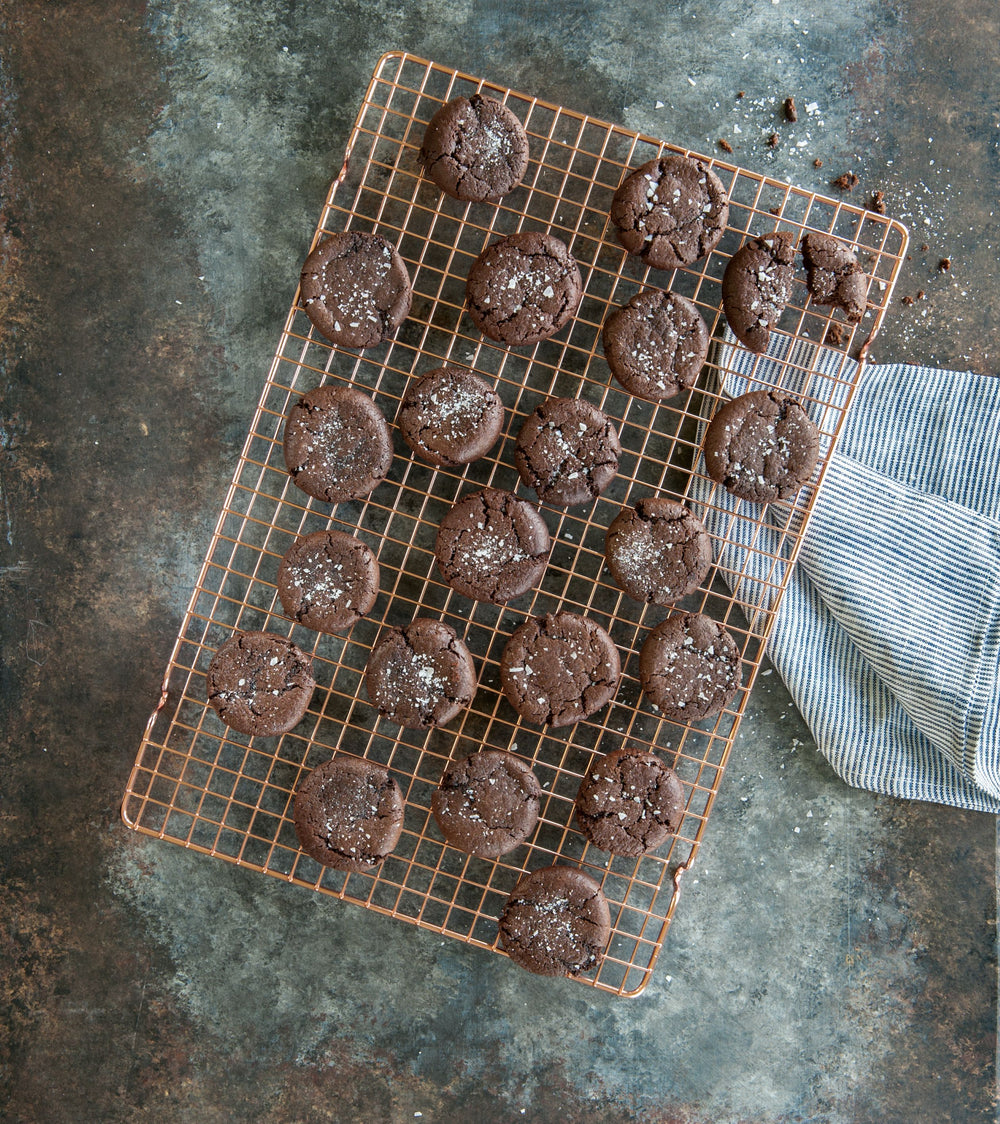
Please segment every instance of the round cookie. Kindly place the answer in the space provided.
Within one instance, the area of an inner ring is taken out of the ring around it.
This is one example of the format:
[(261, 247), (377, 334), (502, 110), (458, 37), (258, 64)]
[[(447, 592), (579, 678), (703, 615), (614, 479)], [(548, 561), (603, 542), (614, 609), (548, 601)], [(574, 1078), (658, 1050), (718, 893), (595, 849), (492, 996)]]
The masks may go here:
[(294, 825), (302, 850), (319, 863), (346, 872), (370, 870), (380, 864), (395, 848), (403, 826), (404, 802), (400, 786), (381, 765), (364, 759), (339, 754), (307, 774), (296, 791), (293, 806)]
[(451, 467), (469, 463), (485, 455), (498, 439), (504, 423), (504, 408), (499, 395), (483, 379), (466, 369), (454, 366), (445, 366), (425, 373), (407, 386), (397, 417), (397, 424), (406, 443), (415, 454), (431, 464)]
[(504, 907), (498, 921), (501, 946), (513, 961), (530, 972), (548, 977), (577, 976), (601, 964), (611, 932), (610, 911), (606, 897), (596, 881), (580, 870), (562, 865), (554, 865), (531, 872), (517, 884)]
[(315, 687), (311, 658), (287, 638), (265, 631), (247, 631), (236, 633), (217, 649), (207, 670), (206, 689), (208, 702), (227, 726), (241, 733), (253, 736), (277, 735), (292, 729), (305, 715)]
[(540, 501), (566, 507), (591, 502), (610, 484), (617, 472), (621, 446), (617, 430), (605, 414), (586, 400), (554, 397), (544, 400), (523, 423), (516, 441), (515, 463), (523, 483), (534, 489)]
[(593, 845), (612, 854), (637, 857), (653, 851), (677, 831), (683, 814), (684, 800), (683, 788), (677, 775), (656, 754), (632, 747), (623, 747), (608, 754), (591, 768), (581, 782), (575, 804), (576, 822)]
[(646, 289), (635, 295), (606, 320), (601, 334), (605, 356), (615, 378), (631, 394), (654, 401), (667, 399), (692, 386), (697, 379), (706, 359), (709, 346), (709, 332), (706, 324), (694, 303), (685, 297), (657, 289)]
[(654, 268), (673, 269), (690, 264), (711, 251), (721, 238), (729, 217), (728, 195), (719, 179), (706, 162), (678, 155), (669, 155), (649, 162), (627, 175), (613, 197), (610, 216), (624, 248)]
[(807, 287), (813, 301), (820, 306), (836, 306), (843, 310), (848, 321), (859, 322), (867, 309), (867, 277), (853, 252), (836, 237), (813, 232), (803, 235), (799, 247), (803, 257), (807, 276)]
[(472, 702), (477, 688), (476, 669), (469, 650), (453, 629), (442, 621), (418, 617), (404, 628), (385, 628), (378, 638), (369, 656), (365, 671), (365, 686), (370, 701), (382, 716), (405, 728), (420, 729), (444, 725)]
[(506, 491), (488, 488), (469, 495), (458, 501), (442, 519), (437, 533), (435, 553), (438, 569), (451, 587), (472, 599), (504, 603), (535, 587), (548, 563), (550, 540), (548, 529), (538, 510), (530, 503)]
[(307, 494), (331, 504), (367, 496), (388, 473), (392, 458), (392, 442), (388, 423), (371, 397), (355, 387), (340, 385), (322, 385), (305, 394), (290, 410), (284, 430), (284, 460), (294, 483)]
[(316, 246), (303, 264), (300, 283), (301, 300), (306, 313), (318, 331), (331, 342), (353, 349), (372, 348), (393, 333), (409, 314), (412, 301), (412, 287), (404, 261), (393, 244), (380, 235), (357, 231), (347, 231), (332, 235)]
[(704, 452), (708, 474), (734, 496), (759, 503), (766, 503), (794, 495), (811, 477), (819, 453), (819, 431), (799, 401), (789, 394), (774, 389), (750, 392), (727, 401), (714, 415), (705, 433)]
[(667, 605), (697, 589), (707, 574), (712, 562), (711, 540), (701, 521), (683, 504), (659, 497), (640, 499), (633, 508), (626, 508), (612, 521), (606, 534), (605, 553), (608, 566), (616, 583), (629, 596), (638, 601)]
[(733, 637), (720, 623), (701, 613), (683, 613), (670, 616), (649, 632), (640, 651), (639, 677), (643, 692), (665, 717), (682, 721), (695, 721), (718, 713), (730, 702), (740, 687), (742, 674), (740, 652)]
[(509, 108), (494, 99), (477, 93), (468, 98), (456, 97), (441, 107), (433, 116), (426, 129), (419, 159), (430, 179), (447, 194), (464, 201), (496, 202), (520, 184), (527, 169), (528, 143), (522, 123)]
[(727, 266), (723, 277), (722, 302), (727, 321), (734, 334), (749, 349), (757, 353), (766, 351), (772, 329), (777, 323), (791, 295), (794, 272), (794, 235), (782, 231), (748, 240), (733, 256)]
[(620, 678), (621, 668), (618, 650), (608, 633), (594, 622), (578, 614), (565, 611), (529, 619), (516, 628), (504, 646), (500, 666), (501, 687), (508, 700), (523, 718), (538, 725), (560, 727), (581, 721), (607, 704), (614, 697)]
[(511, 753), (494, 750), (481, 750), (449, 765), (432, 797), (431, 806), (436, 822), (449, 843), (476, 856), (494, 858), (511, 851), (530, 835), (538, 820), (541, 792), (539, 782), (526, 762)]
[(299, 623), (320, 632), (334, 632), (349, 628), (373, 607), (379, 591), (379, 567), (374, 552), (361, 540), (345, 532), (330, 529), (299, 536), (284, 556), (278, 570), (278, 594), (286, 614)]
[(472, 265), (467, 279), (466, 294), (469, 314), (479, 329), (490, 339), (512, 346), (532, 345), (555, 334), (574, 316), (582, 296), (582, 279), (576, 262), (563, 242), (551, 235), (527, 231), (513, 234), (489, 245)]

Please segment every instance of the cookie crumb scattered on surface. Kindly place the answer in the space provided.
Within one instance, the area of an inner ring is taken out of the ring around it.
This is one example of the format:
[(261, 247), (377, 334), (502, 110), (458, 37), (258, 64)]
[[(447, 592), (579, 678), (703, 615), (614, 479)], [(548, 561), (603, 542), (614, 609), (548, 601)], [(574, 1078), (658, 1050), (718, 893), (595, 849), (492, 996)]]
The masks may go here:
[(886, 208), (884, 200), (884, 192), (877, 190), (872, 193), (871, 201), (868, 209), (882, 215), (886, 214)]
[(832, 321), (827, 327), (823, 342), (828, 345), (835, 347), (840, 347), (844, 342), (846, 334), (843, 325), (836, 321)]
[(823, 160), (818, 158), (813, 161), (813, 166), (816, 168), (821, 168), (823, 165)]
[(794, 97), (791, 96), (786, 98), (783, 104), (783, 108), (785, 117), (789, 122), (796, 122), (798, 118), (797, 108), (795, 104)]
[(779, 137), (777, 133), (772, 133), (768, 138), (767, 143), (770, 148), (776, 148), (779, 142)]
[(724, 138), (720, 138), (717, 142), (719, 148), (726, 153), (733, 153), (733, 148), (729, 141)]
[(907, 295), (902, 298), (902, 304), (909, 306), (914, 303), (914, 297)]
[(745, 97), (745, 91), (741, 90), (739, 91), (738, 91), (736, 95), (737, 99), (741, 99)]
[(850, 171), (842, 174), (831, 181), (831, 186), (843, 191), (852, 191), (859, 181), (859, 177), (854, 172)]
[(949, 272), (951, 268), (951, 258), (944, 258), (939, 261), (937, 268), (939, 272)]

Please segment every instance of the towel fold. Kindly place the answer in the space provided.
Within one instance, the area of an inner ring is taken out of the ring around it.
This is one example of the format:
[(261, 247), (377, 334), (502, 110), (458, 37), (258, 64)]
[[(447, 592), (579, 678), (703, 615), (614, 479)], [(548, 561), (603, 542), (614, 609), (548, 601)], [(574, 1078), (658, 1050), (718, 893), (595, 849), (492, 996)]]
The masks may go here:
[[(848, 784), (877, 792), (1000, 813), (1000, 379), (905, 365), (873, 365), (865, 368), (819, 492), (768, 641), (768, 652), (828, 761)], [(763, 508), (716, 494), (702, 515), (709, 527), (728, 540), (719, 567), (741, 591), (740, 600), (767, 609), (787, 563), (787, 507)], [(727, 344), (720, 349), (724, 394), (734, 396), (772, 381), (791, 368), (828, 380), (835, 393), (846, 395), (855, 369), (841, 353), (774, 333), (764, 358)]]

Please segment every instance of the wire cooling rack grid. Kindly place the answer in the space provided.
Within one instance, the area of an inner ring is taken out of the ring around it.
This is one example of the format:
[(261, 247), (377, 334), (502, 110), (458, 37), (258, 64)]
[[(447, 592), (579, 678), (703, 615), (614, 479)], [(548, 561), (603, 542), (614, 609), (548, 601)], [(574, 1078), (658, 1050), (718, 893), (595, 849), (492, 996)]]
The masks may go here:
[[(315, 333), (295, 298), (165, 675), (162, 697), (147, 726), (122, 804), (123, 820), (139, 831), (497, 952), (497, 915), (524, 872), (558, 861), (583, 868), (600, 882), (612, 908), (613, 933), (603, 965), (581, 982), (623, 995), (637, 995), (648, 982), (676, 905), (681, 875), (696, 855), (783, 587), (784, 562), (792, 559), (859, 372), (847, 353), (880, 325), (906, 248), (907, 231), (891, 219), (712, 160), (730, 196), (730, 227), (709, 257), (672, 274), (648, 270), (623, 252), (607, 222), (612, 196), (626, 171), (671, 148), (667, 144), (411, 56), (392, 52), (379, 61), (313, 240), (346, 228), (377, 231), (398, 244), (415, 285), (412, 313), (393, 339), (360, 354), (333, 347)], [(726, 348), (718, 345), (695, 388), (661, 405), (632, 398), (619, 388), (604, 362), (599, 333), (607, 314), (649, 283), (694, 299), (717, 341), (724, 339), (720, 281), (727, 261), (746, 236), (776, 229), (830, 231), (853, 245), (871, 280), (869, 315), (857, 330), (848, 325), (838, 362), (818, 364), (816, 346), (835, 317), (809, 304), (801, 278), (780, 327), (796, 339), (777, 381), (800, 395), (820, 425), (824, 452), (815, 480), (788, 503), (761, 510), (725, 497), (698, 470), (699, 427), (721, 402)], [(617, 479), (590, 509), (541, 508), (554, 538), (551, 560), (539, 589), (506, 607), (471, 602), (443, 584), (432, 563), (437, 525), (454, 500), (481, 485), (517, 489), (512, 447), (521, 423), (540, 401), (553, 394), (587, 398), (616, 420), (624, 450)], [(507, 410), (505, 429), (491, 455), (462, 470), (434, 469), (411, 457), (399, 439), (390, 475), (365, 501), (330, 508), (292, 485), (281, 455), (284, 417), (301, 394), (324, 382), (351, 382), (369, 390), (391, 422), (409, 379), (446, 362), (468, 366), (496, 385)], [(716, 532), (716, 564), (702, 588), (677, 607), (705, 612), (728, 626), (742, 650), (743, 685), (732, 705), (716, 718), (685, 726), (662, 719), (642, 697), (636, 676), (641, 641), (667, 610), (636, 604), (617, 590), (603, 566), (604, 530), (623, 506), (656, 493), (690, 501)], [(503, 642), (524, 618), (562, 608), (584, 613), (609, 629), (621, 652), (624, 675), (614, 703), (578, 725), (553, 732), (524, 724), (501, 695), (497, 672)], [(521, 229), (547, 230), (566, 241), (581, 268), (586, 292), (572, 326), (532, 348), (508, 350), (481, 337), (463, 311), (465, 278), (472, 262), (494, 238)], [(303, 775), (338, 749), (380, 761), (400, 781), (406, 800), (405, 828), (396, 851), (375, 872), (347, 875), (322, 867), (299, 851), (291, 817), (292, 796)], [(403, 625), (417, 615), (439, 616), (463, 635), (480, 668), (481, 684), (473, 705), (444, 729), (407, 732), (376, 716), (362, 688), (363, 668), (381, 625)], [(680, 774), (686, 806), (678, 834), (657, 853), (637, 859), (613, 858), (589, 845), (572, 823), (573, 803), (580, 780), (596, 756), (624, 744), (655, 750)], [(478, 859), (445, 845), (430, 812), (430, 798), (448, 761), (482, 746), (513, 750), (531, 763), (544, 791), (539, 826), (527, 842), (497, 861)], [(417, 156), (427, 122), (443, 101), (480, 90), (505, 102), (526, 125), (531, 158), (524, 184), (497, 205), (459, 203), (421, 177)], [(318, 689), (304, 721), (283, 737), (251, 739), (226, 728), (205, 701), (205, 673), (213, 652), (236, 629), (264, 629), (287, 635), (313, 656)], [(319, 635), (285, 618), (276, 594), (277, 565), (298, 535), (333, 525), (358, 533), (378, 554), (382, 577), (377, 606), (345, 636)], [(738, 530), (742, 552), (725, 549)]]

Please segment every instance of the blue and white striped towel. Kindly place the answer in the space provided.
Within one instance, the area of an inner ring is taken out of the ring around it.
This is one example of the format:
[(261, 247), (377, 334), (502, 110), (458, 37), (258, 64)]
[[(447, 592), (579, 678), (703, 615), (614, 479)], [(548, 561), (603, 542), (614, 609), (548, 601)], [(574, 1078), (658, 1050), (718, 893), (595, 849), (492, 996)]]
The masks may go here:
[[(839, 775), (851, 785), (899, 797), (926, 800), (994, 813), (1000, 812), (1000, 379), (905, 365), (873, 365), (864, 372), (828, 468), (771, 633), (767, 651), (825, 755)], [(774, 332), (766, 358), (733, 346), (722, 347), (724, 393), (734, 396), (765, 381), (793, 345), (789, 337)], [(748, 519), (745, 549), (731, 530), (730, 567), (766, 594), (767, 545), (759, 537), (771, 533), (779, 544), (779, 510), (771, 532)], [(844, 354), (806, 344), (813, 352), (808, 369), (845, 378)], [(764, 559), (755, 576), (755, 559)]]

